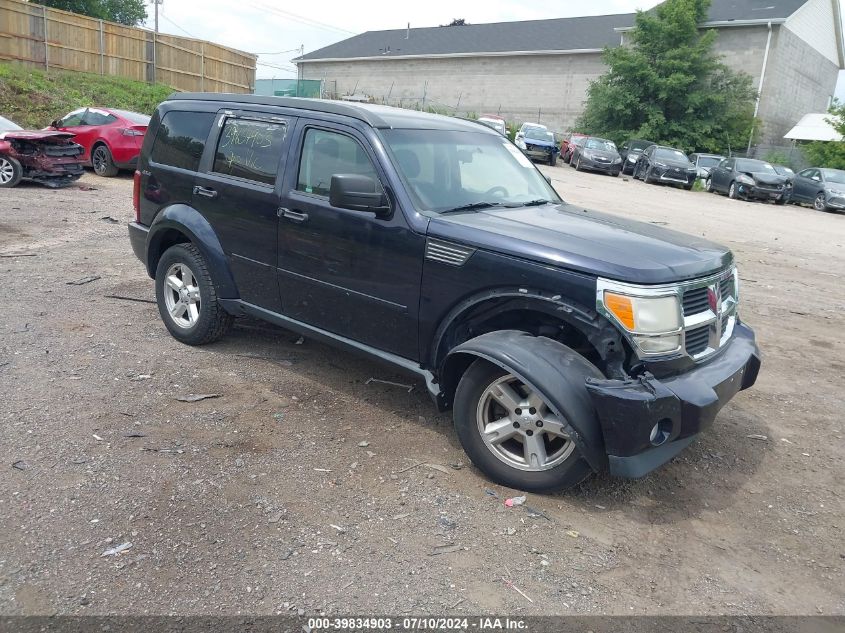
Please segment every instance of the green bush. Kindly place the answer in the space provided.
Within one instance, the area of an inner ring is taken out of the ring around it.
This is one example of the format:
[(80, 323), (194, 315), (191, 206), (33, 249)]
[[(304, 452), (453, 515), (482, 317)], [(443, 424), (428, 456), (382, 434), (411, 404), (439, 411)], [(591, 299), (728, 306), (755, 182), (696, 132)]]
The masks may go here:
[(18, 64), (0, 63), (0, 114), (27, 128), (39, 129), (47, 126), (52, 121), (79, 107), (94, 106), (118, 108), (151, 115), (157, 105), (175, 91), (167, 85), (151, 84), (118, 77), (68, 71), (47, 71), (26, 67)]

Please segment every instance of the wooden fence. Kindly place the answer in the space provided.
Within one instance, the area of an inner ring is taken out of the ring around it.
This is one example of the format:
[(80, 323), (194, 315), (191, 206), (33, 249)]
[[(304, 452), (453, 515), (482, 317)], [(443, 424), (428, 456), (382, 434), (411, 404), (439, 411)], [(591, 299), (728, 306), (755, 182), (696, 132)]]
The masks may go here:
[(182, 91), (195, 91), (251, 93), (254, 87), (257, 56), (213, 43), (195, 39), (158, 33), (144, 29), (126, 26), (18, 0), (0, 0), (0, 59), (40, 66), (46, 69), (54, 68), (125, 77), (141, 81), (162, 83)]

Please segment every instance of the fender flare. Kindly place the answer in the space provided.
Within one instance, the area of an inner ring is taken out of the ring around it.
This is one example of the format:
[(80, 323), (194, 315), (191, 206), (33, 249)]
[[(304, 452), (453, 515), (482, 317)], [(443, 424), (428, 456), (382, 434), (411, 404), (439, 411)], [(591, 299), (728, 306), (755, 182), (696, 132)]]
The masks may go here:
[(458, 346), (449, 353), (444, 364), (444, 371), (459, 370), (466, 367), (478, 357), (498, 366), (517, 377), (533, 389), (541, 392), (547, 399), (552, 411), (567, 423), (571, 437), (590, 466), (597, 471), (606, 470), (608, 463), (601, 426), (586, 385), (586, 378), (604, 379), (602, 373), (584, 358), (566, 346), (546, 337), (535, 337), (521, 331), (503, 330), (481, 335)]
[(168, 231), (174, 230), (185, 235), (202, 253), (206, 261), (219, 298), (224, 299), (239, 299), (239, 292), (231, 272), (228, 260), (217, 236), (210, 224), (196, 209), (184, 204), (174, 204), (159, 212), (150, 226), (147, 242), (147, 268), (151, 277), (155, 277), (155, 271), (160, 255), (162, 240)]

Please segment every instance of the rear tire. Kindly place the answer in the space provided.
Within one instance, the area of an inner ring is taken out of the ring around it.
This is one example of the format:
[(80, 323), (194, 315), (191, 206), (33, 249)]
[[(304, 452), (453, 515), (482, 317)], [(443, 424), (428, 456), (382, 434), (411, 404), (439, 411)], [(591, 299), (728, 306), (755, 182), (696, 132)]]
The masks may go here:
[(14, 158), (10, 156), (0, 156), (0, 188), (11, 188), (19, 184), (23, 176), (23, 170), (21, 164)]
[(94, 171), (98, 176), (105, 177), (113, 177), (117, 175), (119, 170), (115, 164), (111, 153), (107, 146), (100, 144), (93, 149), (91, 158)]
[[(547, 419), (542, 430), (532, 431), (528, 422), (523, 428), (517, 429), (507, 420), (500, 435), (513, 432), (513, 439), (494, 445), (485, 442), (481, 429), (488, 411), (493, 411), (492, 406), (513, 415), (491, 396), (499, 384), (513, 385), (512, 389), (529, 389), (503, 369), (484, 360), (476, 360), (461, 378), (456, 392), (453, 414), (456, 432), (465, 451), (476, 467), (496, 483), (520, 490), (542, 492), (568, 488), (582, 482), (592, 470), (571, 439), (567, 440), (551, 432), (556, 419), (545, 404), (547, 399), (541, 394), (536, 394), (542, 402), (537, 412), (538, 417)], [(525, 464), (522, 469), (508, 464), (509, 454), (519, 458), (521, 449), (531, 456), (531, 465)], [(535, 442), (541, 445), (546, 467), (542, 467), (542, 458), (530, 450)], [(525, 404), (537, 402), (536, 398), (527, 399), (531, 394), (516, 393), (521, 398), (526, 398)], [(492, 418), (499, 418), (497, 412)]]
[(171, 246), (162, 256), (158, 264), (155, 277), (156, 297), (161, 317), (172, 336), (179, 341), (188, 345), (204, 345), (218, 340), (228, 332), (234, 320), (222, 307), (218, 300), (217, 293), (205, 259), (197, 247), (189, 242)]

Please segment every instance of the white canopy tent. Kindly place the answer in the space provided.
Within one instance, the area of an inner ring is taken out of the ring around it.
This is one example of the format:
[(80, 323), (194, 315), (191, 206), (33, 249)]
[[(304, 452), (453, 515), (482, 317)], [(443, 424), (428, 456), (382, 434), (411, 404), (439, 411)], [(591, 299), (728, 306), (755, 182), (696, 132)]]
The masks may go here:
[(831, 115), (826, 113), (812, 113), (804, 116), (795, 127), (786, 134), (784, 138), (796, 141), (841, 141), (845, 140), (827, 120), (831, 118)]

